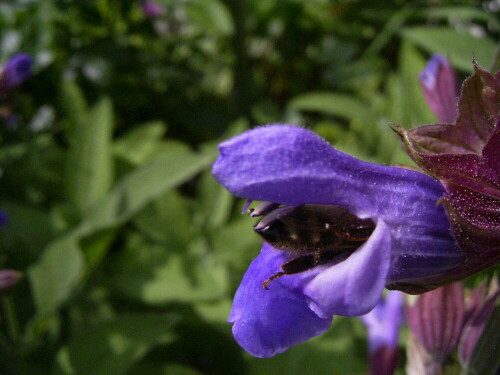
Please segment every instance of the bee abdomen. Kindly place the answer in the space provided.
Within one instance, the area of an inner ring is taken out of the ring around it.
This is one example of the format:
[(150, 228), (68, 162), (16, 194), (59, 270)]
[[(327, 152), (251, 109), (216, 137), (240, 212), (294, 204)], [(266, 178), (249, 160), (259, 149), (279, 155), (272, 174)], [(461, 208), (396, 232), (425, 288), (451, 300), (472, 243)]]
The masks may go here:
[(374, 223), (368, 219), (360, 219), (342, 207), (336, 206), (310, 205), (303, 205), (294, 207), (280, 207), (267, 214), (255, 225), (254, 229), (266, 241), (277, 249), (295, 253), (308, 253), (336, 249), (355, 249), (368, 239), (374, 228)]

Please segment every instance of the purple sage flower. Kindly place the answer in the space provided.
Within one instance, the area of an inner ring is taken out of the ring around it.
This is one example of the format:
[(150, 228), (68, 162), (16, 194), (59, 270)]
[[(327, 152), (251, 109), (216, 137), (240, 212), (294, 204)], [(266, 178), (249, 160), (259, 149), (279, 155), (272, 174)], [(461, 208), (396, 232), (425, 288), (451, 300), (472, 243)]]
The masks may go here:
[(13, 56), (9, 59), (3, 68), (0, 81), (0, 88), (4, 90), (9, 90), (18, 86), (28, 78), (32, 75), (32, 59), (30, 55), (22, 53)]
[(141, 8), (144, 15), (148, 18), (155, 18), (164, 14), (165, 10), (163, 6), (157, 2), (153, 1), (142, 1), (141, 4)]
[(457, 113), (458, 93), (457, 80), (455, 72), (453, 68), (446, 58), (436, 53), (429, 61), (425, 68), (420, 74), (419, 78), (422, 86), (425, 98), (429, 106), (441, 122), (446, 123), (451, 123), (456, 119)]
[(267, 290), (263, 288), (263, 283), (277, 273), (284, 264), (297, 257), (289, 252), (278, 250), (265, 241), (260, 253), (248, 269), (236, 293), (229, 319), (233, 324), (233, 333), (237, 342), (251, 354), (258, 357), (270, 357), (329, 329), (333, 315), (352, 316), (364, 315), (374, 308), (381, 296), (385, 286), (416, 285), (418, 290), (420, 280), (456, 267), (463, 261), (463, 254), (455, 245), (444, 210), (437, 202), (444, 192), (442, 186), (432, 178), (416, 171), (367, 163), (336, 150), (315, 134), (303, 128), (285, 125), (274, 125), (252, 129), (219, 145), (220, 156), (213, 165), (213, 173), (217, 181), (238, 197), (274, 203), (284, 208), (305, 205), (334, 205), (341, 206), (360, 219), (371, 219), (375, 225), (373, 232), (361, 246), (343, 258), (313, 267), (308, 271), (285, 275), (272, 281)]
[(398, 343), (399, 332), (403, 323), (403, 294), (398, 291), (389, 291), (385, 299), (381, 299), (374, 309), (367, 314), (360, 317), (367, 329), (368, 338), (370, 353), (370, 375), (392, 375), (395, 371), (397, 367), (399, 358)]

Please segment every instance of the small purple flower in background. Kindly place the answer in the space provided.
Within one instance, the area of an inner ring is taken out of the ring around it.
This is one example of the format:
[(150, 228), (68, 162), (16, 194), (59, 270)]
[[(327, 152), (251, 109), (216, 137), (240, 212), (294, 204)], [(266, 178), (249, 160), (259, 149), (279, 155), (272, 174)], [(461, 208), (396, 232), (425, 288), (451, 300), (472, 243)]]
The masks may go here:
[(1, 227), (7, 224), (9, 219), (7, 213), (5, 211), (1, 210), (0, 211), (0, 227)]
[(446, 123), (451, 123), (455, 121), (457, 115), (458, 93), (457, 80), (455, 72), (450, 63), (442, 56), (437, 54), (432, 57), (425, 68), (421, 73), (419, 78), (421, 83), (426, 101), (429, 106), (441, 122)]
[(16, 87), (22, 83), (28, 78), (32, 75), (32, 59), (30, 55), (22, 53), (14, 55), (10, 58), (2, 69), (0, 77), (0, 90), (6, 91)]
[(9, 293), (18, 283), (22, 278), (23, 277), (22, 273), (19, 272), (14, 270), (1, 270), (0, 273), (0, 296), (3, 296)]
[[(229, 321), (233, 323), (233, 333), (237, 342), (251, 354), (258, 357), (270, 357), (329, 329), (333, 315), (356, 316), (368, 313), (378, 302), (386, 285), (415, 285), (421, 289), (420, 280), (441, 273), (462, 263), (464, 255), (456, 246), (449, 232), (449, 224), (442, 208), (436, 203), (444, 191), (441, 185), (426, 175), (411, 170), (366, 163), (334, 149), (325, 141), (306, 129), (284, 125), (274, 125), (253, 129), (219, 145), (220, 155), (213, 167), (213, 174), (219, 182), (238, 197), (274, 203), (285, 211), (303, 205), (340, 206), (360, 219), (371, 219), (375, 227), (370, 236), (342, 259), (323, 263), (304, 272), (289, 274), (275, 279), (269, 285), (269, 290), (263, 289), (263, 282), (273, 277), (288, 262), (297, 257), (289, 252), (277, 250), (265, 242), (259, 255), (249, 267), (236, 293)], [(262, 222), (279, 213), (278, 209), (263, 217)]]
[(141, 8), (144, 15), (148, 18), (156, 18), (164, 14), (165, 10), (163, 6), (157, 2), (153, 1), (142, 1), (141, 4)]
[(389, 291), (385, 299), (381, 299), (374, 309), (367, 314), (360, 317), (367, 329), (368, 338), (370, 353), (370, 368), (369, 375), (392, 375), (395, 371), (398, 365), (399, 358), (398, 341), (399, 334), (403, 321), (403, 293), (396, 291)]

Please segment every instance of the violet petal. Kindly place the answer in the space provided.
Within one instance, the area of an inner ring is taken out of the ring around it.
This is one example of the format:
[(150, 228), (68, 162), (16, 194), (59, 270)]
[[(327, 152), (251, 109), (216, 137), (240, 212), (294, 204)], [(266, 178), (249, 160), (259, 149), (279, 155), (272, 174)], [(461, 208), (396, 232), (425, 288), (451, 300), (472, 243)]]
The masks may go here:
[(4, 68), (3, 73), (3, 81), (2, 83), (6, 89), (11, 89), (18, 86), (28, 78), (32, 75), (31, 66), (32, 68), (32, 59), (30, 55), (22, 53), (13, 56), (8, 60)]
[(383, 221), (379, 221), (375, 230), (370, 237), (368, 241), (352, 254), (346, 260), (327, 269), (320, 273), (307, 283), (304, 289), (304, 294), (310, 299), (309, 306), (319, 316), (325, 318), (332, 315), (355, 316), (366, 314), (375, 306), (381, 297), (385, 285), (390, 264), (391, 248), (391, 241), (390, 230)]
[(274, 250), (270, 245), (265, 244), (260, 255), (254, 260), (248, 269), (235, 295), (232, 309), (228, 321), (233, 323), (233, 334), (238, 344), (251, 354), (261, 358), (273, 356), (286, 350), (291, 346), (305, 341), (326, 331), (331, 326), (331, 318), (323, 319), (310, 310), (304, 297), (298, 290), (288, 288), (283, 282), (286, 277), (288, 281), (302, 277), (301, 274), (286, 276), (271, 283), (268, 290), (263, 289), (262, 282), (271, 276), (289, 257), (285, 252)]
[(399, 333), (401, 327), (403, 323), (403, 294), (398, 291), (389, 291), (384, 299), (380, 300), (372, 311), (367, 314), (360, 317), (367, 328), (368, 337), (370, 348), (370, 352), (374, 353), (382, 347), (388, 347), (393, 349), (397, 348)]

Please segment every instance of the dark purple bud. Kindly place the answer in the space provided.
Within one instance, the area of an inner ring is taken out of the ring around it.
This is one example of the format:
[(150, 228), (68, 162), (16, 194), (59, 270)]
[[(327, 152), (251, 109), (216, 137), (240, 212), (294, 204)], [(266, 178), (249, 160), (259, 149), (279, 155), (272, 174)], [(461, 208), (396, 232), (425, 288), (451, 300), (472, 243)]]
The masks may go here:
[(441, 122), (446, 123), (453, 123), (457, 115), (457, 102), (458, 92), (456, 75), (451, 65), (443, 56), (436, 54), (430, 60), (425, 68), (420, 74), (419, 78), (422, 86), (425, 98), (429, 106)]
[(398, 366), (400, 354), (399, 356), (399, 348), (391, 348), (385, 345), (375, 352), (371, 354), (370, 361), (370, 367), (368, 375), (390, 375), (394, 374)]
[(416, 298), (416, 302), (412, 305), (407, 307), (407, 317), (410, 330), (418, 343), (422, 346), (436, 364), (443, 363), (446, 359), (449, 353), (454, 349), (458, 342), (464, 321), (464, 313), (465, 309), (464, 302), (463, 287), (459, 282), (441, 287), (430, 292), (425, 293)]
[(17, 54), (10, 58), (4, 67), (2, 73), (2, 77), (0, 86), (4, 89), (11, 89), (18, 86), (28, 78), (32, 75), (32, 59), (30, 55), (22, 53)]
[(6, 295), (6, 294), (12, 290), (12, 288), (16, 286), (22, 277), (23, 276), (20, 272), (13, 270), (4, 270), (0, 271), (0, 296)]
[(459, 100), (457, 121), (453, 124), (439, 124), (422, 126), (406, 131), (397, 125), (395, 130), (400, 137), (410, 157), (429, 174), (441, 182), (447, 192), (441, 199), (451, 224), (452, 232), (458, 244), (465, 254), (466, 260), (463, 264), (448, 272), (420, 281), (429, 288), (460, 280), (468, 276), (481, 271), (500, 261), (500, 72), (495, 76), (475, 65), (473, 75), (464, 82)]
[(458, 351), (460, 361), (464, 367), (469, 362), (477, 342), (482, 334), (490, 316), (495, 308), (496, 302), (500, 293), (498, 289), (498, 285), (496, 285), (495, 289), (480, 304), (475, 304), (472, 311), (463, 328), (459, 344)]
[(8, 216), (5, 211), (1, 210), (0, 211), (0, 227), (6, 225), (8, 221)]
[(148, 18), (155, 18), (165, 13), (165, 11), (164, 7), (160, 4), (156, 2), (152, 1), (145, 1), (141, 2), (141, 7), (144, 15)]

